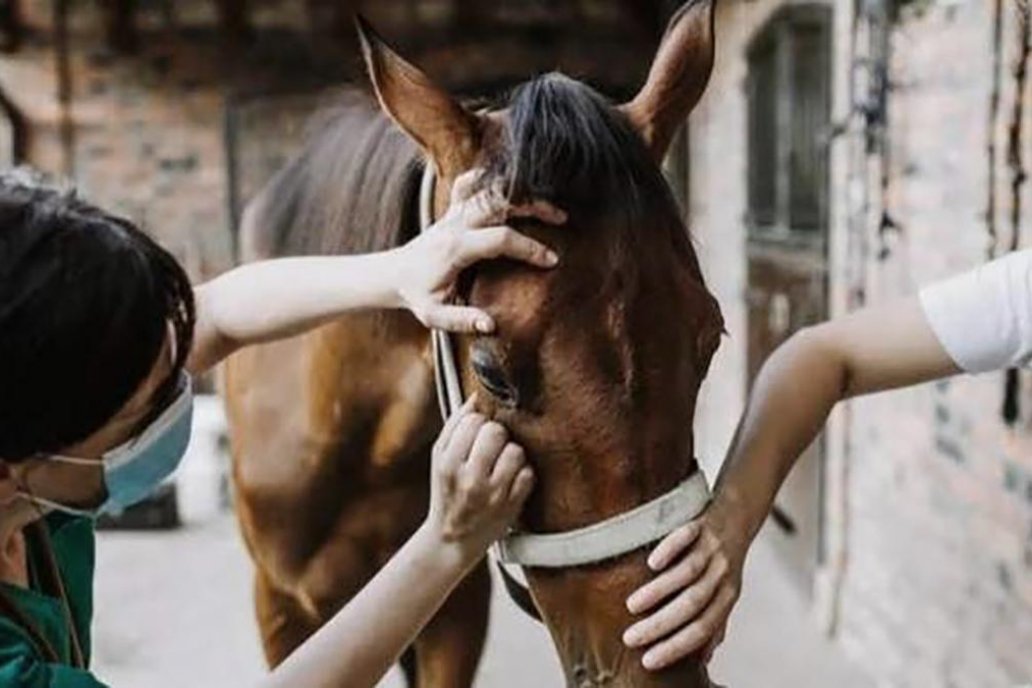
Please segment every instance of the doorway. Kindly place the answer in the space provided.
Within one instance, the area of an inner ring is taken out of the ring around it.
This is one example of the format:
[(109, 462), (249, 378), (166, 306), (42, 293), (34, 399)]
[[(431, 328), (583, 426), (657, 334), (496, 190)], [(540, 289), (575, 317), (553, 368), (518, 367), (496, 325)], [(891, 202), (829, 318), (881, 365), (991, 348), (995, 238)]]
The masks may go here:
[[(747, 370), (750, 387), (765, 359), (797, 330), (825, 320), (828, 314), (828, 149), (830, 126), (831, 9), (822, 5), (790, 5), (774, 16), (752, 43), (748, 52), (748, 126), (747, 301), (748, 335)], [(775, 500), (776, 548), (803, 590), (810, 592), (821, 557), (822, 535), (823, 440), (819, 439), (801, 457)]]

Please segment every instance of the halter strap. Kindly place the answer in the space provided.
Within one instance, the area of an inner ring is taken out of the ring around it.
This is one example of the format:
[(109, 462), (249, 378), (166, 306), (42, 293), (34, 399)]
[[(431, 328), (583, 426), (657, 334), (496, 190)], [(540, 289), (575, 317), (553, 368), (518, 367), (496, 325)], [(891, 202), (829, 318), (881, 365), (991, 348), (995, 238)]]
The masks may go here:
[[(555, 534), (512, 533), (498, 542), (496, 554), (500, 561), (529, 567), (566, 568), (595, 563), (629, 553), (659, 540), (702, 513), (711, 497), (704, 473), (698, 471), (671, 491), (654, 500), (629, 511), (584, 528)], [(432, 343), (436, 389), (442, 417), (446, 419), (461, 407), (463, 400), (461, 377), (451, 338), (445, 331), (432, 330)], [(420, 213), (421, 231), (426, 231), (433, 223), (433, 204), (435, 172), (431, 161), (424, 168), (420, 190)]]
[(574, 567), (599, 562), (634, 551), (659, 540), (697, 516), (704, 510), (709, 500), (709, 489), (702, 471), (696, 471), (693, 475), (673, 490), (646, 504), (585, 528), (554, 534), (525, 534), (511, 535), (497, 544), (500, 561), (531, 567), (558, 568)]
[[(45, 523), (41, 519), (25, 527), (25, 537), (39, 547), (43, 556), (42, 570), (37, 572), (42, 588), (41, 592), (58, 599), (69, 637), (71, 656), (71, 667), (85, 670), (86, 665), (82, 646), (71, 610), (62, 575), (54, 554), (49, 532)], [(45, 661), (51, 663), (61, 663), (61, 657), (33, 619), (22, 611), (4, 592), (0, 590), (0, 616), (4, 616), (22, 628)]]
[[(452, 342), (450, 335), (443, 330), (433, 329), (432, 334), (432, 352), (434, 361), (435, 385), (442, 418), (447, 419), (462, 406), (463, 400), (462, 386)], [(429, 160), (425, 165), (420, 188), (420, 231), (424, 233), (433, 223), (433, 204), (436, 175), (433, 163)]]

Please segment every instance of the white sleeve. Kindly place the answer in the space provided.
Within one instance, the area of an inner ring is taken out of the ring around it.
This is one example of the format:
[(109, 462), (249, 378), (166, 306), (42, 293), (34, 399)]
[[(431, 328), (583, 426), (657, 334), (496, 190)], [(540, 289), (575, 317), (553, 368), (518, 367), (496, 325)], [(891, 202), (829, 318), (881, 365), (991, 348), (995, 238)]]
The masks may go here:
[(949, 355), (960, 368), (971, 373), (1026, 366), (1032, 358), (1032, 250), (1023, 250), (986, 264), (972, 271), (926, 287), (919, 293), (923, 310), (935, 334)]

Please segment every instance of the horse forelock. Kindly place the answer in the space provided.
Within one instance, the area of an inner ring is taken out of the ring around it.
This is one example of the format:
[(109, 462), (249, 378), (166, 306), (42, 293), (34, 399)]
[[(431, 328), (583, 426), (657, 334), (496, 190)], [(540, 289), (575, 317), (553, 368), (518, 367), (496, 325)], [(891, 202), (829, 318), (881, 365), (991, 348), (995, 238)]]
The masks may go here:
[(632, 228), (638, 220), (655, 222), (659, 215), (684, 227), (676, 213), (676, 205), (659, 169), (641, 138), (622, 114), (603, 96), (587, 85), (559, 73), (552, 73), (536, 78), (516, 88), (508, 105), (505, 133), (486, 155), (485, 183), (501, 183), (514, 203), (541, 198), (562, 207), (573, 215), (592, 220), (608, 216), (621, 216)]
[[(568, 211), (574, 231), (596, 232), (600, 241), (610, 242), (601, 255), (606, 264), (602, 271), (621, 281), (628, 292), (637, 292), (640, 268), (646, 264), (655, 273), (657, 255), (674, 255), (699, 288), (708, 293), (688, 227), (659, 165), (637, 130), (619, 109), (590, 86), (559, 73), (550, 73), (518, 86), (507, 103), (501, 136), (495, 137), (484, 153), (485, 173), (479, 182), (482, 186), (500, 185), (513, 203), (544, 199)], [(701, 332), (723, 332), (723, 319), (714, 298), (692, 300)], [(702, 374), (708, 366), (708, 355), (699, 364)]]

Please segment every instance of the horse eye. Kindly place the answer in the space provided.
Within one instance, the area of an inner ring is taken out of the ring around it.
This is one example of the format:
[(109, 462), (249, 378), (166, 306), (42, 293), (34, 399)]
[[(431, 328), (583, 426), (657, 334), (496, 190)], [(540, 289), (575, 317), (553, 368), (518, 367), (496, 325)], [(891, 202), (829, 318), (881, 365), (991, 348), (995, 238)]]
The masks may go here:
[(505, 374), (489, 352), (475, 347), (471, 359), (472, 368), (480, 383), (493, 397), (506, 406), (515, 407), (518, 401), (517, 391), (507, 379)]

